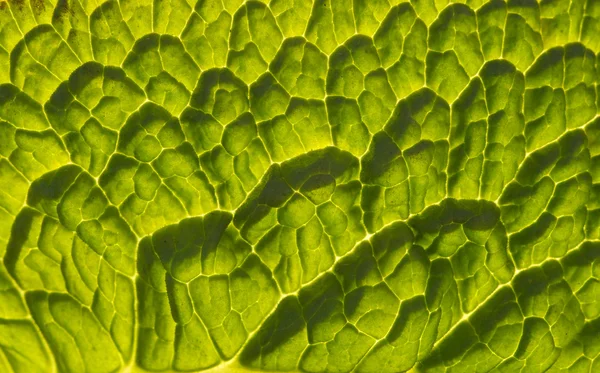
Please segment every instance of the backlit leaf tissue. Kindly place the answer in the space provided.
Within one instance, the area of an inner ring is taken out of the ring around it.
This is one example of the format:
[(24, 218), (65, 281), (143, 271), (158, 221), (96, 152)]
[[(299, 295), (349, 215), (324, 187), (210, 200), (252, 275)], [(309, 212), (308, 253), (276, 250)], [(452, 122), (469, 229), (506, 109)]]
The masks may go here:
[(600, 373), (600, 0), (262, 0), (7, 0), (0, 5), (0, 373), (197, 372), (299, 372)]

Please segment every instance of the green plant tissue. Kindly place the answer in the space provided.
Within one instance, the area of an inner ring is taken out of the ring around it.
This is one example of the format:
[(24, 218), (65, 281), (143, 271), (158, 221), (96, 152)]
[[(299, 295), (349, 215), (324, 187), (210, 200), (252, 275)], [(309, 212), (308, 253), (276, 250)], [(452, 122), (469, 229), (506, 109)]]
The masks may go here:
[(0, 0), (0, 373), (277, 372), (600, 373), (600, 0)]

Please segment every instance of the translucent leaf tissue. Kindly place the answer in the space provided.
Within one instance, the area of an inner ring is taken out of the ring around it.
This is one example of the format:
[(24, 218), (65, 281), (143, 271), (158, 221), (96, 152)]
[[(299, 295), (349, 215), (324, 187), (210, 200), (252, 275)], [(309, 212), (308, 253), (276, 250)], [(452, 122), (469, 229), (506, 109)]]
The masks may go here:
[(596, 0), (491, 0), (0, 0), (0, 373), (276, 372), (439, 373), (600, 373), (600, 2)]

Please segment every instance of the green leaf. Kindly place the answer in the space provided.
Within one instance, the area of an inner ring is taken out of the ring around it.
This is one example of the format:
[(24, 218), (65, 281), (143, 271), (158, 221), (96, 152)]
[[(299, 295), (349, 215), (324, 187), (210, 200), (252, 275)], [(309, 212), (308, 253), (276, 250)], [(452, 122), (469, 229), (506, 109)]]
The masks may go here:
[(600, 8), (594, 0), (471, 0), (458, 3), (446, 0), (110, 0), (102, 2), (71, 0), (0, 0), (0, 372), (30, 373), (179, 372), (600, 372)]

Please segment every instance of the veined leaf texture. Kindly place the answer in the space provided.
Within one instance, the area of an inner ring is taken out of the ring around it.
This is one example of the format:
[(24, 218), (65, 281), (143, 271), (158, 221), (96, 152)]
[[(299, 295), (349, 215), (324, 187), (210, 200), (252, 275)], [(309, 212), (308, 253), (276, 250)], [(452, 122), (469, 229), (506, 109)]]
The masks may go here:
[(0, 6), (0, 372), (35, 373), (171, 372), (528, 372), (600, 373), (600, 0), (411, 0), (266, 0), (1, 0)]

